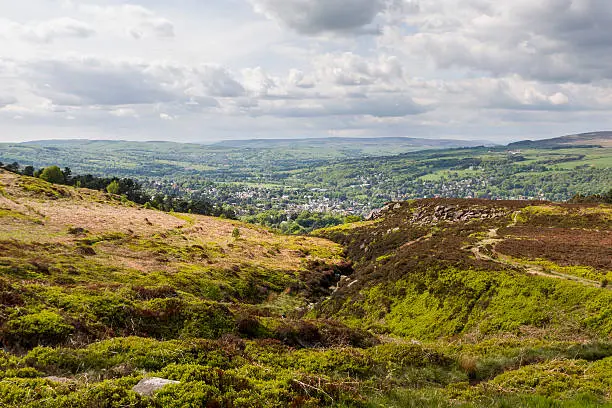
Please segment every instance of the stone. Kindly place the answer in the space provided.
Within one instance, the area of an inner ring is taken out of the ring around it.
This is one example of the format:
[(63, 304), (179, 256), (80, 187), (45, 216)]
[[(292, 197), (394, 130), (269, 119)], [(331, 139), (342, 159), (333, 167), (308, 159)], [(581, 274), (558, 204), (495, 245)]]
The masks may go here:
[(170, 384), (177, 384), (181, 382), (155, 377), (143, 378), (138, 384), (136, 384), (132, 389), (132, 390), (142, 396), (151, 396), (157, 391)]
[(373, 220), (380, 218), (382, 214), (382, 210), (381, 209), (377, 209), (372, 211), (371, 211), (365, 219), (368, 221)]
[(70, 378), (53, 376), (44, 377), (46, 380), (57, 383), (67, 383), (72, 381)]

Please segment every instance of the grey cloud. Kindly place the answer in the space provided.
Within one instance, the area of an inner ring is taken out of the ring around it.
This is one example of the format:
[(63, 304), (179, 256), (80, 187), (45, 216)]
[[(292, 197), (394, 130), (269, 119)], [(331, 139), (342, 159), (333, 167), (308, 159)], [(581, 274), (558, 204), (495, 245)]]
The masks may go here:
[(230, 97), (236, 97), (241, 96), (246, 92), (241, 83), (234, 79), (228, 71), (218, 66), (202, 66), (195, 69), (190, 73), (193, 77), (192, 81), (195, 82), (195, 86), (189, 89), (197, 96)]
[(164, 87), (155, 77), (147, 73), (147, 65), (123, 63), (111, 63), (96, 59), (83, 59), (66, 61), (59, 60), (43, 61), (33, 63), (28, 66), (31, 78), (37, 88), (37, 92), (42, 96), (49, 98), (53, 103), (61, 105), (121, 105), (166, 102), (176, 99), (177, 95)]
[(18, 101), (15, 97), (7, 95), (1, 95), (0, 93), (0, 109), (1, 109), (9, 105), (17, 103)]
[(281, 117), (306, 118), (306, 117), (363, 116), (371, 116), (381, 118), (390, 118), (401, 117), (422, 114), (431, 108), (418, 104), (408, 96), (399, 94), (395, 95), (382, 94), (380, 95), (370, 95), (368, 98), (361, 94), (358, 98), (339, 99), (325, 99), (314, 101), (302, 101), (301, 103), (284, 105), (280, 107), (276, 106), (264, 108), (259, 111), (253, 113)]
[(232, 78), (225, 69), (215, 66), (198, 66), (194, 67), (170, 64), (104, 60), (96, 58), (81, 58), (83, 59), (47, 60), (27, 63), (23, 65), (24, 76), (34, 87), (35, 93), (51, 100), (54, 104), (78, 106), (97, 105), (128, 105), (166, 103), (180, 103), (205, 107), (216, 106), (215, 97), (232, 97), (245, 93), (242, 85)]
[(327, 32), (376, 34), (378, 30), (369, 26), (379, 13), (384, 10), (385, 4), (383, 0), (260, 0), (252, 0), (256, 10), (265, 15), (302, 34), (311, 35)]
[(156, 33), (158, 37), (165, 38), (171, 38), (175, 36), (174, 26), (173, 23), (165, 19), (152, 19), (144, 24), (150, 26), (152, 30)]
[(419, 33), (403, 37), (404, 50), (407, 55), (426, 56), (434, 60), (440, 68), (467, 68), (500, 76), (518, 74), (526, 78), (552, 82), (589, 82), (612, 78), (612, 4), (607, 0), (517, 0), (510, 2), (484, 2), (480, 0), (455, 1), (441, 0), (420, 0), (419, 14), (408, 18), (408, 23), (418, 27)]

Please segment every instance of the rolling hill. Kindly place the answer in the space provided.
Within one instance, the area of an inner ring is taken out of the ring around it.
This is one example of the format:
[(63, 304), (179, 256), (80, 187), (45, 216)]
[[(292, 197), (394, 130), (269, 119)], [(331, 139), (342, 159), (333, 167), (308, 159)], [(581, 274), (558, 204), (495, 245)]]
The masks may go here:
[[(312, 236), (285, 236), (240, 222), (188, 214), (169, 213), (143, 208), (117, 196), (89, 190), (49, 184), (41, 180), (0, 170), (0, 405), (10, 407), (177, 407), (188, 406), (235, 407), (482, 407), (532, 406), (545, 407), (611, 406), (612, 337), (611, 244), (612, 207), (608, 206), (558, 204), (543, 202), (434, 199), (389, 203), (370, 220), (318, 231)], [(176, 381), (149, 396), (134, 391), (134, 385), (151, 376)]]
[(355, 138), (341, 137), (332, 137), (330, 138), (288, 139), (260, 139), (232, 140), (217, 142), (213, 146), (238, 148), (261, 149), (288, 149), (292, 150), (317, 152), (322, 156), (328, 155), (332, 152), (349, 157), (373, 156), (381, 156), (421, 150), (464, 147), (472, 147), (492, 144), (492, 142), (445, 139), (432, 139), (400, 137)]
[(612, 131), (599, 131), (601, 132), (581, 133), (583, 134), (570, 135), (549, 139), (533, 141), (529, 140), (521, 141), (509, 144), (508, 147), (513, 148), (561, 148), (584, 147), (591, 147), (608, 148), (612, 147)]

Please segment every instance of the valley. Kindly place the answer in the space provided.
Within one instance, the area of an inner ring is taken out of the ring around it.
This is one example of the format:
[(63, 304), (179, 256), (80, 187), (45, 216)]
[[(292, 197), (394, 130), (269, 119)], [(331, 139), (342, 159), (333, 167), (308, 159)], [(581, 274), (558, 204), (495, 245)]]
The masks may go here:
[[(164, 142), (82, 141), (46, 141), (17, 144), (0, 144), (0, 161), (40, 167), (54, 165), (71, 168), (73, 173), (112, 177), (129, 177), (141, 182), (149, 196), (157, 194), (197, 199), (204, 198), (214, 203), (232, 206), (240, 217), (247, 219), (267, 212), (272, 220), (264, 224), (280, 229), (282, 221), (292, 221), (302, 212), (364, 216), (389, 201), (433, 197), (505, 199), (534, 199), (565, 201), (577, 194), (601, 194), (609, 191), (612, 178), (612, 161), (611, 132), (598, 132), (535, 142), (521, 142), (503, 146), (479, 146), (476, 142), (428, 141), (406, 138), (383, 138), (376, 142), (371, 139), (260, 140), (227, 142), (210, 145), (185, 144)], [(308, 232), (311, 228), (293, 224), (293, 231)]]

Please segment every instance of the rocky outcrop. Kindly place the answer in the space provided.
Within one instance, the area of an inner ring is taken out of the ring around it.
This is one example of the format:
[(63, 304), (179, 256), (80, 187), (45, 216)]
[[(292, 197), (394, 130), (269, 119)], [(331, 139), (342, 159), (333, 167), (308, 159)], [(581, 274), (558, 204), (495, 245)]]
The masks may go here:
[(400, 213), (403, 208), (410, 207), (408, 214), (410, 214), (406, 221), (413, 224), (424, 225), (435, 224), (441, 222), (448, 222), (452, 223), (461, 222), (467, 222), (473, 220), (485, 220), (509, 216), (511, 213), (510, 209), (474, 205), (468, 206), (446, 205), (439, 204), (435, 205), (428, 204), (428, 205), (411, 206), (409, 202), (403, 203), (388, 203), (382, 208), (372, 211), (365, 220), (373, 220)]
[(437, 223), (442, 221), (454, 223), (459, 222), (467, 222), (473, 220), (481, 220), (499, 218), (508, 216), (510, 213), (507, 209), (499, 208), (473, 206), (468, 208), (463, 208), (455, 206), (448, 206), (438, 205), (432, 208), (431, 207), (425, 208), (417, 208), (412, 214), (410, 221), (412, 223), (424, 225), (427, 224)]
[(177, 384), (180, 382), (171, 380), (155, 377), (148, 378), (144, 378), (137, 384), (131, 389), (140, 395), (145, 396), (151, 396), (157, 391), (170, 384)]

